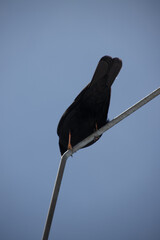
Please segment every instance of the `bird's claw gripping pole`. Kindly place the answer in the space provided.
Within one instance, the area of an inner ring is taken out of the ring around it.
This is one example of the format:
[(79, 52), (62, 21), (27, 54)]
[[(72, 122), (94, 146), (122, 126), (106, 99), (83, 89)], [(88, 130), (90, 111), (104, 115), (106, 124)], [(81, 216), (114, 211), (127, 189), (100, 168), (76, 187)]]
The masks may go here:
[(69, 157), (75, 152), (89, 143), (96, 137), (98, 137), (106, 131), (108, 130), (122, 120), (134, 112), (160, 94), (160, 88), (158, 88), (147, 96), (128, 109), (124, 112), (119, 115), (95, 132), (86, 138), (75, 146), (74, 146), (72, 150), (67, 150), (63, 155), (61, 158), (61, 159), (58, 171), (57, 176), (55, 183), (51, 201), (45, 226), (43, 235), (42, 240), (48, 240), (50, 230), (53, 217), (60, 187), (63, 176), (65, 165), (68, 158)]

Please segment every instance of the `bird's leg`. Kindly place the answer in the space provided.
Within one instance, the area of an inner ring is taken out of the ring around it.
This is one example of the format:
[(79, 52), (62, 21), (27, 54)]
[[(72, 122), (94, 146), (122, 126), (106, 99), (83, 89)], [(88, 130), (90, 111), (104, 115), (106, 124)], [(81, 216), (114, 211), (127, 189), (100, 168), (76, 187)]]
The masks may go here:
[(69, 129), (69, 133), (68, 146), (68, 150), (72, 150), (71, 139), (71, 131)]
[[(97, 131), (98, 130), (98, 126), (96, 121), (95, 126), (95, 131)], [(95, 137), (94, 141), (95, 140), (96, 142), (99, 138), (100, 137)]]

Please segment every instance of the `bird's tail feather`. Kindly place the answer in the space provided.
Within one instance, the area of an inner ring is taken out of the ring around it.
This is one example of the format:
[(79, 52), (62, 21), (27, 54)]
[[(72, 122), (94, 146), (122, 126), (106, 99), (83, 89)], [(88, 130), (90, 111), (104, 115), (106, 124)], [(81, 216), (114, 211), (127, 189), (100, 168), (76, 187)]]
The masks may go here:
[(98, 64), (92, 79), (91, 84), (92, 85), (98, 81), (98, 80), (107, 76), (107, 84), (110, 88), (113, 83), (119, 72), (122, 66), (122, 61), (118, 58), (112, 58), (109, 56), (105, 56), (101, 58)]

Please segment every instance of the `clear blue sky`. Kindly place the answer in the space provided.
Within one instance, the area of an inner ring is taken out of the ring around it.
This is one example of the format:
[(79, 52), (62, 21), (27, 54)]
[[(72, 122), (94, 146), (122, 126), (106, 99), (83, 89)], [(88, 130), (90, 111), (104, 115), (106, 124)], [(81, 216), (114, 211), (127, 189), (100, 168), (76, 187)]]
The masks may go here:
[[(0, 6), (0, 122), (0, 240), (37, 240), (41, 238), (60, 159), (60, 155), (56, 130), (58, 122), (65, 109), (69, 106), (77, 95), (90, 81), (100, 58), (106, 54), (123, 59), (123, 67), (113, 86), (109, 114), (109, 119), (113, 118), (158, 87), (160, 83), (160, 2), (152, 0), (148, 1), (137, 0), (133, 1), (121, 0), (71, 1), (1, 0)], [(144, 240), (160, 240), (160, 97), (158, 97), (104, 134), (102, 138), (95, 144), (74, 154), (73, 158), (68, 159), (53, 222), (50, 239), (64, 240), (107, 240)]]

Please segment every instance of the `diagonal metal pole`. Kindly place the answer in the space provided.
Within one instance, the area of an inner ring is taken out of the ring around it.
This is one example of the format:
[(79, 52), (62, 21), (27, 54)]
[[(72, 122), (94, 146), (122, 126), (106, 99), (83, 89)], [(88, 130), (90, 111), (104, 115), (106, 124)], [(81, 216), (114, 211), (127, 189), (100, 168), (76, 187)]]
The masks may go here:
[(70, 150), (66, 151), (61, 158), (61, 159), (54, 188), (48, 213), (48, 214), (44, 230), (42, 240), (48, 240), (50, 230), (53, 217), (57, 200), (60, 187), (63, 176), (65, 165), (68, 158), (69, 157), (75, 152), (79, 150), (79, 149), (83, 147), (90, 142), (95, 138), (99, 136), (103, 133), (108, 130), (119, 122), (140, 108), (147, 103), (160, 94), (160, 88), (158, 88), (147, 96), (128, 109), (124, 112), (120, 114), (120, 115), (116, 117), (101, 128), (73, 147), (72, 151)]

